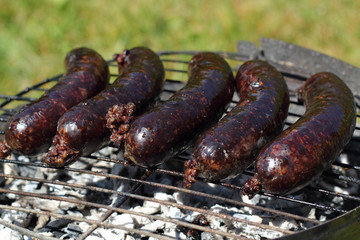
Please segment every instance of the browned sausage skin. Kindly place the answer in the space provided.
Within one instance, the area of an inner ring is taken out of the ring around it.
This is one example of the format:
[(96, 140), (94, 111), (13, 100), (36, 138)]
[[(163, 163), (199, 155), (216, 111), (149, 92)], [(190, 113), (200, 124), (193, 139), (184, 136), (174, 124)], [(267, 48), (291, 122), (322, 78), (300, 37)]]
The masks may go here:
[(239, 69), (236, 78), (237, 87), (240, 99), (239, 103), (213, 127), (201, 135), (197, 140), (194, 147), (193, 159), (186, 162), (185, 178), (183, 183), (184, 187), (190, 187), (191, 183), (195, 182), (195, 178), (197, 174), (207, 180), (214, 181), (218, 181), (238, 175), (254, 161), (260, 149), (282, 131), (288, 111), (289, 101), (289, 94), (287, 86), (281, 74), (272, 66), (265, 61), (257, 60), (252, 60), (244, 63)]
[(169, 159), (188, 146), (191, 140), (199, 133), (220, 117), (229, 103), (232, 97), (234, 89), (234, 80), (232, 70), (226, 61), (216, 53), (204, 52), (194, 55), (189, 64), (189, 79), (186, 85), (165, 102), (159, 104), (136, 119), (132, 123), (125, 142), (125, 159), (133, 162), (140, 166), (148, 168), (158, 165)]
[(68, 109), (86, 99), (95, 95), (107, 86), (109, 79), (109, 72), (108, 65), (100, 55), (93, 50), (84, 47), (75, 49), (68, 53), (65, 59), (65, 63), (66, 73), (55, 86), (48, 90), (36, 101), (23, 108), (22, 110), (13, 116), (5, 133), (5, 138), (4, 142), (0, 147), (0, 158), (4, 158), (12, 151), (20, 154), (31, 155), (42, 153), (47, 151), (56, 132), (57, 121)]
[(299, 88), (299, 96), (305, 103), (306, 107), (306, 111), (303, 116), (264, 148), (259, 155), (255, 164), (255, 175), (244, 184), (243, 193), (251, 197), (262, 189), (267, 192), (278, 194), (285, 194), (294, 192), (302, 188), (310, 183), (316, 178), (338, 157), (345, 146), (350, 140), (355, 128), (356, 114), (356, 110), (353, 95), (351, 91), (342, 80), (332, 73), (327, 72), (323, 72), (314, 75), (307, 80), (303, 87)]
[[(81, 156), (86, 156), (109, 144), (111, 131), (106, 127), (107, 121), (112, 124), (111, 119), (117, 118), (116, 113), (120, 114), (124, 124), (128, 124), (132, 117), (132, 114), (139, 114), (152, 102), (161, 91), (164, 80), (164, 69), (161, 61), (158, 55), (148, 48), (142, 47), (138, 47), (126, 50), (121, 54), (115, 56), (119, 66), (120, 75), (114, 82), (96, 96), (81, 103), (75, 106), (65, 113), (58, 121), (57, 132), (54, 138), (52, 148), (44, 158), (43, 161), (47, 164), (52, 166), (61, 167), (72, 163)], [(106, 115), (111, 108), (111, 114)]]

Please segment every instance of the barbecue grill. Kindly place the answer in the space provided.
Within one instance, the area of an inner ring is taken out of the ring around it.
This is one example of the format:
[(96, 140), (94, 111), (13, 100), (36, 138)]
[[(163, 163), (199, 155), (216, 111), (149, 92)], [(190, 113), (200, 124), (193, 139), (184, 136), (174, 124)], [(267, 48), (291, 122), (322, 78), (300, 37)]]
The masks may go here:
[[(283, 75), (289, 86), (291, 103), (285, 128), (295, 122), (305, 110), (302, 103), (298, 102), (295, 91), (309, 76), (317, 71), (325, 70), (334, 72), (344, 79), (354, 92), (357, 109), (357, 123), (354, 136), (337, 161), (313, 183), (300, 191), (290, 195), (280, 196), (267, 193), (260, 193), (251, 200), (241, 195), (241, 185), (253, 175), (253, 165), (238, 177), (219, 183), (209, 183), (200, 179), (189, 189), (181, 188), (184, 161), (191, 159), (191, 148), (155, 169), (143, 169), (132, 166), (122, 166), (122, 151), (109, 146), (87, 157), (82, 157), (74, 164), (61, 169), (51, 168), (41, 162), (41, 156), (30, 158), (13, 153), (9, 159), (1, 159), (0, 174), (0, 235), (9, 234), (16, 240), (26, 236), (42, 239), (109, 239), (114, 236), (120, 239), (229, 239), (356, 239), (360, 234), (360, 115), (360, 83), (350, 74), (360, 70), (336, 59), (301, 47), (271, 39), (261, 39), (262, 48), (248, 42), (238, 42), (238, 52), (217, 52), (229, 61), (235, 72), (242, 62), (256, 58), (265, 59), (275, 66)], [(187, 75), (187, 63), (195, 51), (160, 51), (159, 54), (166, 69), (166, 82), (159, 101), (164, 101), (184, 85)], [(18, 107), (34, 100), (44, 91), (56, 83), (62, 75), (58, 75), (26, 89), (13, 96), (1, 95), (0, 111), (0, 135), (3, 140), (5, 122), (16, 112)], [(109, 61), (112, 80), (116, 78), (117, 67), (114, 61)], [(229, 109), (236, 105), (238, 98), (235, 93)]]

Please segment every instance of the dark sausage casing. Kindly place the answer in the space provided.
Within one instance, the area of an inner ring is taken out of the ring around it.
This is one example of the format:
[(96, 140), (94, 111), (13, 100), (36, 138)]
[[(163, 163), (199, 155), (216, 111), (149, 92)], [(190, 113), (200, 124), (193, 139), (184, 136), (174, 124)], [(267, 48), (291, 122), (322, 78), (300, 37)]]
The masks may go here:
[(164, 69), (161, 61), (158, 55), (148, 48), (142, 47), (137, 47), (123, 52), (119, 66), (120, 74), (114, 82), (96, 96), (83, 102), (72, 108), (59, 119), (56, 135), (54, 139), (52, 148), (44, 158), (44, 162), (49, 165), (59, 167), (73, 163), (78, 157), (88, 155), (109, 144), (110, 130), (106, 127), (107, 121), (106, 116), (108, 111), (112, 106), (117, 105), (132, 103), (136, 109), (134, 114), (142, 112), (150, 103), (154, 101), (161, 90), (164, 82)]
[(233, 177), (239, 174), (253, 162), (262, 147), (282, 131), (288, 111), (289, 103), (289, 94), (287, 86), (281, 74), (272, 66), (265, 61), (257, 60), (253, 60), (244, 63), (239, 69), (236, 78), (237, 88), (240, 100), (236, 106), (213, 127), (199, 136), (194, 147), (193, 159), (186, 162), (187, 169), (185, 175), (184, 187), (190, 187), (190, 184), (195, 181), (195, 176), (198, 175), (210, 181), (217, 181)]
[(332, 73), (324, 72), (313, 75), (305, 82), (304, 86), (300, 88), (299, 93), (300, 99), (304, 101), (306, 106), (306, 111), (303, 116), (265, 147), (258, 156), (255, 166), (255, 175), (244, 184), (243, 193), (251, 197), (262, 189), (267, 192), (278, 194), (292, 193), (302, 188), (310, 183), (316, 178), (335, 160), (336, 160), (345, 146), (350, 140), (355, 128), (356, 116), (356, 109), (353, 95), (351, 91), (342, 80)]
[(108, 65), (100, 55), (93, 50), (86, 48), (77, 48), (68, 53), (65, 59), (65, 63), (66, 73), (55, 86), (48, 90), (37, 100), (26, 106), (19, 112), (13, 116), (5, 133), (5, 146), (17, 153), (27, 155), (34, 155), (47, 151), (56, 132), (57, 121), (68, 109), (86, 99), (95, 95), (107, 86), (109, 79), (109, 72)]
[(135, 120), (132, 124), (125, 142), (125, 150), (124, 157), (142, 167), (152, 167), (158, 165), (167, 160), (188, 146), (190, 141), (198, 134), (221, 116), (232, 97), (234, 89), (234, 80), (232, 71), (229, 65), (223, 58), (216, 54), (208, 52), (195, 54), (190, 61), (188, 70), (189, 78), (187, 84), (177, 92), (168, 100), (157, 105)]

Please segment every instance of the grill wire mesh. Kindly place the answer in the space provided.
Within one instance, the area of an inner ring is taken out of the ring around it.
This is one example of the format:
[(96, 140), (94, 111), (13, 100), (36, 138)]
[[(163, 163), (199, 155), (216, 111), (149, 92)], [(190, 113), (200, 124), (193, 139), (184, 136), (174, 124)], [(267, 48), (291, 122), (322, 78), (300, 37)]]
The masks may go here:
[[(203, 231), (218, 239), (226, 238), (245, 239), (252, 239), (252, 236), (243, 235), (241, 230), (250, 225), (254, 229), (277, 232), (279, 236), (288, 236), (302, 230), (316, 226), (345, 214), (360, 205), (360, 197), (358, 193), (352, 194), (341, 191), (332, 186), (328, 187), (324, 182), (331, 185), (358, 188), (360, 183), (359, 175), (360, 167), (359, 157), (360, 153), (360, 117), (358, 113), (356, 129), (352, 139), (339, 159), (314, 183), (294, 195), (278, 196), (266, 193), (259, 194), (262, 198), (276, 204), (264, 205), (261, 201), (256, 203), (244, 200), (241, 194), (242, 183), (253, 175), (253, 169), (251, 165), (240, 177), (220, 183), (206, 183), (200, 178), (196, 187), (187, 190), (181, 187), (184, 161), (191, 158), (191, 149), (177, 156), (171, 161), (155, 169), (146, 170), (130, 166), (122, 167), (122, 150), (108, 147), (87, 157), (83, 157), (74, 164), (61, 169), (49, 168), (41, 162), (41, 156), (29, 159), (13, 153), (9, 159), (1, 159), (0, 186), (0, 209), (2, 215), (6, 212), (21, 213), (29, 219), (26, 225), (0, 218), (0, 224), (16, 231), (22, 235), (43, 239), (61, 238), (66, 239), (92, 239), (98, 229), (107, 229), (122, 230), (134, 238), (173, 239), (180, 237), (197, 238)], [(160, 97), (160, 101), (165, 100), (182, 87), (187, 78), (187, 62), (195, 52), (158, 52), (166, 69), (166, 83)], [(14, 96), (0, 95), (0, 133), (2, 141), (6, 122), (19, 107), (36, 99), (47, 89), (54, 85), (62, 75), (58, 75), (26, 89)], [(159, 216), (155, 213), (148, 213), (134, 210), (131, 206), (146, 203), (166, 208), (176, 208), (186, 215), (203, 216), (208, 219), (218, 219), (222, 223), (216, 227), (183, 218)], [(179, 236), (167, 235), (166, 230), (153, 231), (112, 221), (114, 215), (123, 215), (125, 214), (145, 218), (149, 221), (175, 225)], [(296, 121), (304, 111), (304, 106), (297, 101), (295, 90), (305, 81), (305, 76), (282, 72), (290, 88), (291, 104), (286, 124), (288, 126)], [(239, 65), (249, 57), (235, 53), (218, 52), (228, 60), (235, 73)], [(286, 219), (304, 227), (285, 229), (267, 219)], [(61, 235), (60, 233), (64, 226), (75, 226), (82, 223), (88, 224), (86, 230), (81, 231), (73, 227), (73, 232)], [(177, 194), (183, 201), (181, 202), (155, 197), (159, 193)], [(48, 227), (53, 234), (41, 234), (37, 226), (42, 219), (46, 219), (42, 227)], [(70, 205), (63, 211), (54, 210), (45, 206), (41, 207), (42, 202), (55, 206)], [(117, 76), (117, 69), (114, 61), (109, 61), (113, 81)], [(245, 210), (251, 213), (249, 218), (240, 217), (233, 213)], [(242, 226), (232, 231), (223, 229), (222, 225)], [(18, 199), (25, 199), (33, 204), (13, 204)], [(13, 187), (16, 181), (21, 186), (32, 183), (28, 189)], [(254, 214), (262, 216), (264, 220), (259, 222), (250, 217)], [(229, 111), (239, 99), (235, 93)], [(219, 211), (210, 207), (218, 204), (225, 207)], [(95, 217), (89, 213), (95, 209), (101, 212)], [(82, 215), (72, 214), (74, 209), (81, 209)], [(102, 183), (104, 179), (113, 183), (112, 187)], [(316, 216), (309, 216), (309, 211), (316, 209)], [(72, 181), (73, 176), (79, 177), (85, 181)], [(357, 112), (359, 113), (359, 96), (356, 96)], [(49, 228), (49, 222), (56, 223), (53, 228)], [(61, 189), (71, 189), (71, 194), (65, 192)], [(334, 203), (326, 199), (339, 199)], [(352, 170), (352, 175), (346, 174)], [(123, 187), (118, 187), (121, 182)]]

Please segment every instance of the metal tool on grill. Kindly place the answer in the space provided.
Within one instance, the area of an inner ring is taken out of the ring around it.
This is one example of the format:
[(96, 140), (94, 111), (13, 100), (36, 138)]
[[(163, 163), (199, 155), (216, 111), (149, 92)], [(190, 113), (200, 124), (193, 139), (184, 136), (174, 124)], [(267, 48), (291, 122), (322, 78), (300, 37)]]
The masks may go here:
[[(0, 231), (6, 227), (14, 230), (18, 233), (42, 239), (64, 238), (73, 239), (84, 239), (88, 237), (103, 239), (107, 236), (127, 237), (131, 239), (143, 237), (163, 239), (188, 237), (210, 239), (232, 238), (247, 239), (273, 238), (286, 239), (336, 239), (340, 236), (345, 239), (351, 239), (360, 234), (360, 177), (360, 83), (357, 79), (360, 69), (339, 60), (314, 51), (291, 44), (272, 39), (261, 39), (261, 48), (249, 42), (239, 41), (237, 53), (217, 52), (228, 60), (235, 69), (244, 61), (256, 58), (265, 59), (278, 68), (287, 81), (291, 94), (290, 112), (286, 125), (292, 124), (304, 112), (304, 106), (296, 100), (295, 91), (307, 77), (316, 72), (329, 71), (336, 73), (347, 83), (354, 93), (357, 103), (357, 125), (353, 138), (338, 161), (313, 184), (297, 193), (286, 196), (276, 196), (262, 192), (256, 201), (249, 201), (241, 196), (241, 184), (253, 174), (251, 167), (238, 178), (221, 183), (206, 183), (199, 180), (191, 190), (181, 187), (183, 162), (191, 157), (190, 152), (184, 152), (172, 161), (152, 170), (139, 169), (129, 166), (124, 168), (121, 164), (121, 151), (110, 147), (81, 159), (76, 163), (63, 169), (52, 169), (41, 163), (41, 156), (32, 159), (16, 155), (9, 159), (1, 159), (0, 184)], [(192, 51), (173, 52), (161, 51), (160, 55), (167, 71), (167, 81), (160, 97), (163, 101), (183, 86), (182, 80), (186, 80), (187, 61), (196, 52)], [(42, 91), (59, 79), (60, 75), (28, 88), (14, 96), (0, 95), (3, 100), (0, 104), (0, 130), (2, 134), (6, 120), (15, 112), (16, 107), (34, 100), (34, 95)], [(195, 219), (206, 219), (209, 224), (203, 224)], [(235, 94), (230, 109), (238, 99)], [(168, 231), (175, 228), (175, 233)], [(47, 231), (48, 235), (40, 234)]]

